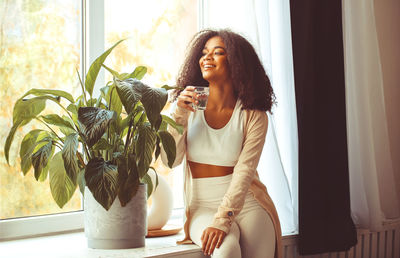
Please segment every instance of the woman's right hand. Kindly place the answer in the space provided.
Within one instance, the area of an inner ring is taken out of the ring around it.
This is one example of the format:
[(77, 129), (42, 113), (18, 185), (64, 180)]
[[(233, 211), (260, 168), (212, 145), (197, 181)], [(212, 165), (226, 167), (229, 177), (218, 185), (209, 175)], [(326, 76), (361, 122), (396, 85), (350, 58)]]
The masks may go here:
[(177, 99), (177, 106), (184, 109), (194, 112), (193, 104), (197, 104), (198, 102), (196, 98), (197, 98), (197, 95), (194, 90), (195, 90), (195, 87), (191, 86), (187, 86), (180, 94)]

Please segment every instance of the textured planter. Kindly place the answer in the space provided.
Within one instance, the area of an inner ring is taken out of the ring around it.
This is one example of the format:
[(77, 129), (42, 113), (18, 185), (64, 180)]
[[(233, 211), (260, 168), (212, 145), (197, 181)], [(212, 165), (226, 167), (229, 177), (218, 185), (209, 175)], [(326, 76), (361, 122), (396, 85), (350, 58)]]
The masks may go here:
[(147, 185), (143, 184), (140, 184), (137, 193), (125, 207), (121, 207), (118, 197), (113, 203), (109, 210), (107, 212), (95, 199), (90, 191), (86, 186), (84, 200), (84, 208), (85, 234), (87, 238), (89, 248), (102, 249), (120, 249), (141, 247), (145, 246), (145, 237), (147, 233), (147, 197), (146, 195)]

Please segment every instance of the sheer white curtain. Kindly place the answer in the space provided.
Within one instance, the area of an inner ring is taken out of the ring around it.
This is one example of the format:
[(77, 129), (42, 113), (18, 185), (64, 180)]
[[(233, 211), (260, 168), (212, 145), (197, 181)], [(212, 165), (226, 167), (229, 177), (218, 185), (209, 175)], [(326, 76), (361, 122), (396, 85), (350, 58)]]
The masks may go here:
[(276, 206), (281, 222), (282, 231), (284, 235), (298, 232), (298, 151), (297, 128), (292, 55), (290, 21), (290, 11), (289, 0), (204, 0), (204, 19), (202, 24), (204, 28), (228, 28), (246, 37), (253, 45), (258, 53), (271, 80), (277, 99), (278, 104), (273, 110), (273, 114), (270, 118), (269, 127), (266, 142), (259, 166), (260, 177), (265, 184)]
[(373, 230), (380, 230), (384, 221), (400, 217), (399, 202), (396, 190), (396, 177), (390, 151), (390, 140), (388, 132), (388, 120), (385, 105), (384, 87), (381, 61), (373, 0), (352, 0), (350, 1), (342, 1), (345, 59), (346, 91), (347, 119), (351, 203), (352, 214), (355, 223), (364, 228), (369, 228)]

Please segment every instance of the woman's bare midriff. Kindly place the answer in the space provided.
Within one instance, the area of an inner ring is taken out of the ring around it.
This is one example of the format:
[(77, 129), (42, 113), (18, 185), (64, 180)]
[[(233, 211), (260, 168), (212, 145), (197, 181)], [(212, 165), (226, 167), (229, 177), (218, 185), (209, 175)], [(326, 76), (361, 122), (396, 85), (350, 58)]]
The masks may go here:
[(188, 161), (191, 173), (193, 178), (217, 177), (221, 176), (225, 176), (233, 173), (233, 166), (220, 166), (201, 163), (194, 162), (192, 161)]

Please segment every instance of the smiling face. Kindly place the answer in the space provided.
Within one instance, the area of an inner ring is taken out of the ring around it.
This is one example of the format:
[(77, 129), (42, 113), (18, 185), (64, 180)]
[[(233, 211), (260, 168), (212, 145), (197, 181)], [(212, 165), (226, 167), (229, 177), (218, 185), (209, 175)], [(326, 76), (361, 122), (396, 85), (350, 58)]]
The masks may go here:
[(203, 78), (209, 82), (214, 81), (227, 80), (229, 76), (226, 51), (225, 45), (220, 36), (216, 36), (209, 39), (206, 43), (202, 52), (202, 55), (199, 61), (199, 63), (203, 77)]

